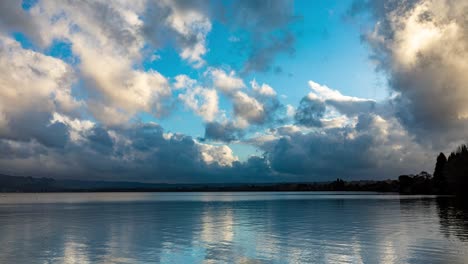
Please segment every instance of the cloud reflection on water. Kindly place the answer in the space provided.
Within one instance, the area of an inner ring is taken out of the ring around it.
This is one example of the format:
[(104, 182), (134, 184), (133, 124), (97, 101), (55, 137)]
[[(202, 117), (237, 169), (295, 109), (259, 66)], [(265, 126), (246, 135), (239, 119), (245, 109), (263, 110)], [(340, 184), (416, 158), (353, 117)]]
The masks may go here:
[[(162, 201), (146, 200), (108, 202), (63, 203), (0, 204), (0, 245), (0, 263), (29, 263), (33, 261), (59, 263), (230, 263), (398, 263), (465, 263), (468, 258), (467, 229), (463, 222), (467, 215), (441, 200), (429, 198), (399, 199), (395, 197), (382, 199), (377, 196), (365, 196), (350, 199), (346, 196), (328, 198), (323, 195), (304, 196), (299, 199), (285, 199), (270, 197), (277, 194), (265, 194), (265, 199), (254, 198), (250, 201), (246, 196), (240, 197), (226, 195), (221, 199), (213, 198), (211, 202), (205, 198), (195, 197), (192, 201), (166, 198)], [(465, 214), (464, 219), (459, 217), (460, 213)]]

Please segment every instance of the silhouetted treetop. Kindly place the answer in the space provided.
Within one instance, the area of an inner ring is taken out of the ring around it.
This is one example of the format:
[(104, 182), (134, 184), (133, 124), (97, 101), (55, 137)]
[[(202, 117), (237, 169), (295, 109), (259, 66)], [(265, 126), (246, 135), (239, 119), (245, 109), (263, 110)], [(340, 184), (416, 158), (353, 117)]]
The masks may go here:
[(468, 147), (463, 144), (457, 148), (457, 150), (451, 153), (442, 171), (443, 171), (442, 175), (446, 178), (449, 191), (458, 195), (468, 195)]
[(444, 171), (447, 161), (447, 159), (444, 153), (440, 153), (437, 158), (437, 159), (433, 176), (434, 176), (433, 180), (435, 192), (441, 194), (448, 192), (447, 187), (447, 180), (445, 174), (444, 176)]

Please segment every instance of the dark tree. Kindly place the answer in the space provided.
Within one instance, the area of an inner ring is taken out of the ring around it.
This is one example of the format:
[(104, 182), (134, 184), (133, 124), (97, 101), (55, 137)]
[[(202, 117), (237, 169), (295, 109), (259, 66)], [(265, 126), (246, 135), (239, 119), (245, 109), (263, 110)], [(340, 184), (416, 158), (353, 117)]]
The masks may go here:
[(466, 145), (461, 145), (456, 151), (451, 153), (448, 159), (444, 169), (444, 174), (447, 180), (449, 191), (456, 193), (457, 195), (461, 195), (465, 196), (468, 195), (468, 149)]
[(331, 189), (335, 191), (344, 191), (345, 189), (345, 181), (339, 178), (337, 178), (336, 181), (332, 182), (331, 185)]
[(440, 153), (437, 158), (437, 159), (433, 176), (433, 180), (434, 188), (437, 193), (442, 194), (447, 192), (447, 180), (445, 174), (445, 168), (447, 161), (447, 159), (444, 153)]

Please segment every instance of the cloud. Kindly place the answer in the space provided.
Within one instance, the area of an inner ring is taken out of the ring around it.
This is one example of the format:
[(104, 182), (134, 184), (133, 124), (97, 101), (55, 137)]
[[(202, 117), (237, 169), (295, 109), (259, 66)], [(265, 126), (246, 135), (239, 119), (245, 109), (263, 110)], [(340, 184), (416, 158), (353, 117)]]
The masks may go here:
[[(206, 42), (206, 36), (211, 31), (212, 25), (210, 18), (207, 14), (207, 8), (206, 1), (157, 1), (150, 4), (146, 15), (150, 18), (146, 21), (144, 30), (148, 37), (157, 42), (162, 41), (159, 39), (166, 39), (167, 37), (174, 38), (179, 48), (179, 54), (182, 59), (187, 61), (192, 64), (195, 68), (200, 68), (206, 63), (202, 57), (207, 53)], [(168, 26), (170, 28), (161, 28), (161, 24)]]
[(60, 147), (66, 144), (67, 133), (61, 125), (52, 124), (48, 123), (54, 112), (59, 112), (71, 114), (81, 106), (82, 102), (78, 101), (71, 96), (71, 87), (74, 80), (74, 72), (68, 65), (57, 59), (29, 50), (23, 49), (18, 42), (8, 37), (0, 35), (0, 70), (1, 74), (0, 83), (0, 137), (23, 141), (35, 140), (51, 147)]
[(295, 107), (289, 104), (287, 104), (286, 107), (286, 116), (289, 118), (294, 117), (296, 111)]
[(50, 121), (51, 124), (56, 123), (60, 123), (64, 124), (68, 127), (68, 131), (70, 135), (70, 140), (78, 143), (85, 140), (87, 134), (91, 129), (95, 127), (95, 123), (89, 120), (82, 120), (78, 118), (71, 118), (68, 116), (55, 112), (54, 112)]
[(321, 119), (325, 116), (326, 106), (322, 101), (315, 98), (310, 98), (309, 96), (305, 96), (301, 101), (298, 107), (295, 111), (294, 118), (297, 123), (305, 126), (312, 127), (321, 127), (322, 123)]
[[(467, 35), (465, 14), (466, 4), (456, 1), (361, 1), (354, 4), (349, 14), (370, 10), (372, 17), (372, 29), (364, 37), (372, 53), (371, 60), (388, 75), (392, 96), (382, 101), (345, 95), (339, 91), (309, 80), (310, 93), (305, 95), (297, 106), (282, 104), (273, 86), (253, 79), (249, 83), (241, 77), (255, 72), (283, 70), (274, 61), (279, 53), (293, 54), (296, 37), (291, 26), (297, 19), (292, 1), (234, 1), (221, 4), (203, 0), (191, 1), (88, 1), (84, 2), (43, 0), (24, 11), (19, 2), (9, 1), (0, 3), (0, 148), (0, 168), (22, 175), (169, 182), (221, 182), (302, 180), (326, 180), (337, 177), (356, 179), (395, 177), (399, 174), (430, 167), (433, 159), (427, 155), (436, 144), (447, 145), (463, 139), (468, 130), (467, 83)], [(226, 36), (240, 36), (229, 45), (245, 45), (240, 51), (241, 67), (235, 71), (227, 66), (215, 69), (208, 61), (208, 37), (216, 20), (231, 32)], [(201, 117), (205, 126), (205, 134), (203, 139), (166, 131), (156, 123), (140, 120), (140, 116), (152, 115), (159, 120), (181, 104)], [(178, 66), (170, 70), (174, 75), (166, 76), (152, 68), (164, 60), (164, 47), (172, 47), (190, 71), (183, 74)], [(232, 141), (251, 145), (263, 154), (240, 161), (226, 143)], [(45, 55), (58, 44), (65, 42), (75, 60), (69, 64), (64, 60)], [(15, 32), (22, 32), (33, 45), (28, 50), (10, 36)], [(162, 57), (160, 61), (152, 63), (156, 53)]]
[(243, 67), (242, 74), (258, 71), (268, 71), (272, 69), (272, 65), (277, 55), (283, 53), (291, 54), (294, 53), (294, 46), (296, 38), (294, 33), (289, 26), (299, 18), (294, 14), (294, 2), (289, 0), (270, 0), (266, 1), (250, 0), (243, 0), (241, 1), (235, 1), (231, 4), (223, 8), (223, 12), (217, 12), (222, 15), (220, 20), (225, 22), (229, 26), (235, 30), (242, 29), (247, 32), (252, 43), (247, 50), (241, 50), (247, 53), (247, 59)]
[[(268, 71), (272, 68), (271, 66), (277, 54), (282, 53), (286, 53), (290, 55), (294, 54), (295, 50), (293, 47), (295, 42), (295, 35), (289, 32), (278, 35), (270, 35), (269, 39), (259, 40), (261, 41), (254, 40), (254, 43), (263, 43), (255, 45), (250, 52), (249, 59), (246, 63), (242, 71), (243, 74), (254, 72), (263, 72)], [(278, 73), (282, 73), (282, 69), (279, 65), (274, 68), (274, 72)]]
[(192, 87), (196, 84), (196, 80), (191, 79), (189, 76), (182, 74), (181, 75), (177, 75), (175, 78), (175, 82), (173, 85), (174, 89), (178, 90), (179, 89), (191, 88)]
[(386, 102), (381, 102), (377, 103), (375, 100), (356, 97), (344, 95), (339, 91), (317, 83), (313, 81), (309, 81), (308, 83), (312, 91), (307, 96), (303, 97), (297, 109), (295, 109), (294, 118), (297, 124), (309, 127), (325, 127), (329, 128), (334, 127), (342, 127), (361, 114), (366, 113), (373, 113), (390, 115), (391, 109), (386, 108)]
[[(139, 123), (125, 128), (120, 127), (111, 129), (96, 125), (81, 131), (83, 138), (81, 142), (69, 141), (59, 148), (50, 144), (44, 145), (36, 141), (20, 142), (0, 138), (0, 167), (7, 168), (16, 174), (65, 178), (80, 178), (85, 176), (90, 179), (125, 180), (175, 183), (179, 182), (221, 182), (256, 181), (250, 177), (252, 172), (262, 170), (265, 174), (258, 177), (268, 177), (268, 169), (263, 159), (250, 158), (247, 162), (240, 162), (227, 145), (210, 145), (198, 142), (189, 136), (178, 134), (166, 133), (159, 125), (149, 123), (143, 124)], [(56, 128), (72, 130), (73, 123), (63, 123), (57, 120), (52, 126)], [(58, 140), (54, 133), (53, 140)]]
[(36, 35), (36, 27), (33, 21), (29, 19), (26, 11), (22, 7), (22, 1), (9, 0), (5, 0), (0, 2), (0, 32), (8, 33), (15, 32), (26, 32), (30, 35)]
[[(245, 54), (246, 59), (244, 63), (242, 73), (247, 73), (255, 71), (266, 71), (271, 68), (278, 53), (294, 53), (295, 35), (288, 27), (298, 18), (294, 14), (293, 1), (288, 0), (274, 1), (238, 1), (221, 3), (202, 0), (193, 1), (178, 0), (174, 1), (162, 1), (150, 2), (144, 15), (145, 23), (143, 30), (148, 38), (152, 40), (155, 46), (175, 43), (179, 48), (179, 55), (198, 69), (206, 64), (203, 57), (209, 50), (207, 46), (207, 37), (211, 30), (213, 22), (217, 21), (223, 24), (234, 34), (242, 31), (248, 35), (249, 44), (240, 49), (234, 44), (234, 49)], [(236, 41), (240, 45), (244, 44)]]
[(250, 83), (254, 92), (256, 92), (258, 95), (263, 96), (269, 97), (272, 96), (276, 96), (276, 92), (272, 87), (267, 84), (264, 83), (261, 85), (258, 84), (255, 79), (250, 82)]
[(337, 90), (332, 89), (324, 85), (321, 85), (312, 81), (307, 82), (312, 90), (312, 92), (308, 96), (310, 101), (319, 100), (328, 105), (333, 107), (341, 113), (346, 115), (351, 116), (357, 115), (361, 113), (367, 113), (375, 110), (376, 104), (376, 100), (355, 97), (343, 95)]
[[(167, 133), (159, 126), (151, 123), (143, 124), (137, 122), (134, 117), (143, 111), (159, 117), (165, 113), (174, 89), (180, 101), (210, 124), (217, 124), (218, 102), (217, 90), (200, 86), (186, 75), (177, 75), (172, 85), (167, 78), (157, 71), (144, 69), (145, 56), (154, 57), (148, 50), (174, 44), (181, 58), (197, 69), (206, 64), (203, 58), (207, 51), (206, 38), (211, 29), (211, 13), (206, 10), (205, 1), (161, 1), (152, 4), (146, 1), (118, 2), (94, 1), (82, 3), (68, 2), (58, 4), (51, 0), (34, 3), (26, 12), (17, 2), (5, 2), (2, 7), (0, 58), (1, 79), (0, 118), (0, 166), (18, 174), (37, 176), (74, 177), (160, 181), (240, 181), (236, 176), (245, 177), (250, 173), (261, 172), (270, 175), (265, 158), (253, 157), (241, 163), (227, 145), (207, 145), (184, 135)], [(208, 68), (209, 75), (215, 88), (224, 93), (233, 102), (233, 113), (238, 120), (235, 127), (230, 121), (207, 127), (208, 132), (225, 141), (233, 140), (243, 134), (240, 123), (266, 123), (265, 110), (277, 104), (274, 90), (265, 83), (255, 91), (240, 91), (246, 87), (242, 79), (233, 71), (227, 73), (221, 70)], [(69, 44), (71, 55), (77, 58), (72, 65), (42, 53), (63, 42)], [(20, 30), (34, 45), (34, 50), (23, 49), (21, 44), (6, 35)], [(163, 170), (167, 175), (158, 175)]]
[(181, 90), (182, 92), (178, 94), (178, 98), (187, 108), (191, 110), (196, 114), (200, 116), (206, 122), (212, 122), (217, 117), (219, 110), (219, 100), (217, 91), (215, 89), (207, 88), (198, 85), (198, 83), (196, 80), (192, 79), (186, 75), (177, 75), (175, 78), (175, 82), (172, 86), (177, 90)]
[(236, 76), (236, 74), (233, 70), (228, 73), (221, 69), (211, 68), (205, 74), (210, 76), (213, 82), (213, 85), (222, 92), (228, 95), (230, 95), (234, 92), (243, 88), (245, 88), (245, 85), (242, 79)]
[(204, 121), (210, 122), (214, 120), (219, 110), (218, 107), (218, 96), (216, 90), (212, 89), (209, 89), (197, 86), (198, 87), (187, 89), (186, 93), (179, 94), (179, 98), (188, 108), (192, 110), (198, 115), (202, 117)]
[(254, 98), (249, 96), (245, 93), (238, 91), (232, 95), (233, 100), (234, 114), (239, 120), (237, 121), (241, 123), (240, 127), (245, 126), (252, 123), (260, 123), (264, 122), (265, 116), (265, 110), (262, 104)]
[(231, 122), (225, 122), (221, 123), (216, 121), (214, 122), (208, 122), (205, 127), (205, 134), (204, 138), (206, 139), (218, 141), (228, 142), (236, 140), (243, 136), (243, 130), (241, 129)]
[(299, 128), (290, 127), (280, 128), (273, 131), (274, 136), (267, 140), (258, 141), (258, 146), (267, 153), (268, 160), (273, 170), (289, 175), (299, 175), (310, 180), (325, 180), (339, 177), (350, 180), (357, 179), (393, 178), (397, 175), (413, 170), (417, 171), (428, 166), (425, 151), (419, 145), (414, 143), (412, 138), (404, 131), (395, 119), (386, 120), (376, 114), (365, 114), (360, 116), (356, 126), (346, 126), (338, 128), (323, 129), (319, 131), (304, 132)]
[[(144, 71), (133, 67), (141, 61), (141, 51), (145, 46), (144, 36), (142, 31), (143, 23), (139, 16), (143, 11), (145, 6), (143, 1), (136, 1), (132, 4), (121, 2), (115, 3), (97, 1), (82, 3), (67, 2), (59, 5), (54, 1), (44, 0), (32, 7), (30, 12), (34, 20), (38, 25), (41, 38), (38, 42), (48, 47), (57, 39), (70, 42), (72, 51), (79, 59), (78, 68), (88, 93), (92, 100), (97, 101), (94, 105), (92, 111), (101, 122), (108, 124), (115, 124), (118, 119), (126, 122), (127, 118), (113, 119), (117, 111), (123, 115), (130, 117), (140, 111), (148, 112), (158, 116), (164, 113), (164, 105), (162, 100), (170, 96), (171, 92), (167, 79), (155, 70)], [(107, 110), (98, 113), (97, 108)]]
[(210, 164), (216, 163), (221, 166), (227, 166), (232, 167), (233, 163), (233, 162), (238, 161), (237, 157), (233, 155), (233, 151), (228, 146), (224, 145), (219, 146), (211, 145), (201, 143), (197, 143), (200, 149), (202, 158), (205, 163)]
[(468, 130), (468, 107), (466, 103), (468, 99), (467, 77), (464, 73), (468, 71), (468, 33), (466, 23), (466, 12), (468, 5), (466, 1), (457, 1), (435, 0), (431, 1), (422, 0), (418, 1), (392, 2), (388, 4), (384, 1), (360, 1), (356, 3), (350, 13), (354, 15), (364, 12), (369, 12), (372, 16), (374, 23), (371, 31), (364, 36), (372, 51), (371, 59), (377, 63), (377, 67), (382, 70), (388, 75), (390, 87), (396, 93), (393, 102), (401, 123), (422, 142), (440, 147), (448, 142), (453, 142), (464, 139)]
[[(224, 123), (230, 125), (221, 125), (229, 129), (215, 129), (217, 130), (228, 131), (246, 129), (252, 125), (256, 126), (271, 125), (279, 121), (278, 115), (283, 106), (279, 101), (273, 88), (264, 82), (261, 86), (253, 79), (251, 83), (251, 89), (248, 89), (242, 79), (233, 71), (226, 73), (223, 69), (211, 68), (204, 74), (211, 78), (213, 86), (229, 99), (232, 104), (233, 110), (233, 121)], [(212, 138), (233, 140), (233, 133), (223, 133), (229, 135), (225, 137), (215, 136)], [(207, 133), (208, 137), (211, 137), (211, 133)], [(217, 127), (220, 128), (219, 123), (217, 123)]]

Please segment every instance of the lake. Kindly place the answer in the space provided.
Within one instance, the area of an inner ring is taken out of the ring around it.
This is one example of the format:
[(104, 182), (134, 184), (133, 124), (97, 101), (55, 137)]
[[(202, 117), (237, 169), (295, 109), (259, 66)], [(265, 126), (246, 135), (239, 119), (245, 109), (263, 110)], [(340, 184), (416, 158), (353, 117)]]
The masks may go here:
[(0, 263), (340, 263), (468, 263), (468, 214), (465, 207), (451, 198), (430, 196), (409, 196), (354, 193), (263, 193), (64, 193), (32, 194), (0, 194)]

